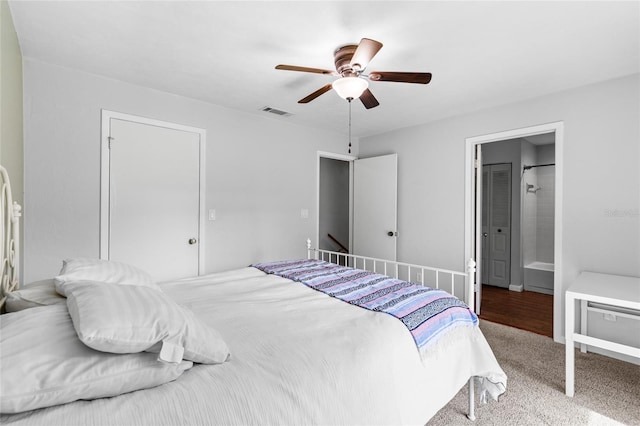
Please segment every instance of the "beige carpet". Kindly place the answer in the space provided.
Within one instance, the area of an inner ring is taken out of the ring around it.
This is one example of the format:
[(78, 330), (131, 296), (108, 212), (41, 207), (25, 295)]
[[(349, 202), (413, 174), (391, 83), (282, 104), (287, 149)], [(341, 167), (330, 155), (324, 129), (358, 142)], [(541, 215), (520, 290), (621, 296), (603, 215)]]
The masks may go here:
[(463, 425), (467, 426), (502, 425), (640, 425), (640, 366), (592, 353), (584, 354), (576, 350), (576, 373), (575, 398), (568, 398), (564, 393), (565, 371), (565, 347), (544, 336), (482, 320), (481, 327), (501, 366), (508, 376), (507, 392), (497, 401), (492, 401), (485, 405), (476, 404), (476, 422), (470, 422), (465, 416), (467, 409), (467, 391), (466, 387), (428, 423), (429, 426), (442, 425)]

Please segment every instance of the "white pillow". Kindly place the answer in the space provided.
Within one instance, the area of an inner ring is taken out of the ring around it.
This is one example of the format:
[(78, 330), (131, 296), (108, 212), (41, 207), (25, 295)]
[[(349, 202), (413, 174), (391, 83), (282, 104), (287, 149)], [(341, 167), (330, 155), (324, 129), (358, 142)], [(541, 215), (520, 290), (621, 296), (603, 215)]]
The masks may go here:
[(201, 321), (189, 310), (177, 304), (161, 290), (147, 287), (89, 282), (78, 282), (66, 285), (67, 299), (67, 306), (80, 340), (91, 348), (105, 352), (122, 353), (132, 353), (144, 351), (159, 352), (159, 359), (168, 362), (179, 362), (184, 358), (198, 363), (215, 364), (225, 362), (229, 356), (229, 349), (220, 334), (213, 328)]
[(148, 273), (133, 266), (125, 263), (113, 261), (89, 258), (75, 258), (64, 260), (62, 268), (59, 275), (54, 278), (57, 293), (66, 296), (65, 286), (70, 283), (78, 281), (91, 281), (115, 284), (144, 286), (157, 288), (157, 285)]
[(155, 354), (145, 353), (118, 355), (93, 350), (79, 341), (65, 305), (54, 305), (29, 309), (14, 313), (2, 315), (0, 344), (2, 349), (0, 356), (0, 413), (15, 413), (62, 404), (82, 399), (86, 400), (111, 396), (157, 386), (174, 380), (194, 364), (187, 361), (176, 364), (158, 362)]
[(45, 306), (55, 304), (65, 304), (67, 300), (56, 292), (54, 281), (51, 278), (26, 285), (18, 290), (8, 294), (5, 303), (6, 312), (16, 312), (24, 309), (41, 306)]

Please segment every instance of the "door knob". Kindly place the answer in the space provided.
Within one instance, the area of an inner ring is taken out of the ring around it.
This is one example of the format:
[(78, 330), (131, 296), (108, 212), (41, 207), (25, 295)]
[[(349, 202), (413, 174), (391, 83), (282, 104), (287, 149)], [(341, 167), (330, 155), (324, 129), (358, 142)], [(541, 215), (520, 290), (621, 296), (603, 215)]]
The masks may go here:
[(197, 239), (193, 238), (190, 238), (188, 241), (189, 244), (192, 245), (197, 243)]
[(483, 232), (483, 237), (487, 237), (488, 235), (489, 234), (485, 232), (484, 234)]
[(503, 231), (500, 229), (499, 229), (496, 231), (500, 233)]
[(394, 232), (393, 231), (389, 231), (388, 230), (387, 235), (391, 237), (394, 236)]

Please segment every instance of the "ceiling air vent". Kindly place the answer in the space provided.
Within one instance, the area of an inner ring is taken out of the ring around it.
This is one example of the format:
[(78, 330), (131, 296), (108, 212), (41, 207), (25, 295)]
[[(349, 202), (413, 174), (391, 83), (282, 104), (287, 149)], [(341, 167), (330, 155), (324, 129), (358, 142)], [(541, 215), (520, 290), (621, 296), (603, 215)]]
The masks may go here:
[(261, 111), (266, 112), (280, 116), (287, 117), (292, 115), (292, 113), (291, 113), (273, 108), (264, 106), (261, 110)]

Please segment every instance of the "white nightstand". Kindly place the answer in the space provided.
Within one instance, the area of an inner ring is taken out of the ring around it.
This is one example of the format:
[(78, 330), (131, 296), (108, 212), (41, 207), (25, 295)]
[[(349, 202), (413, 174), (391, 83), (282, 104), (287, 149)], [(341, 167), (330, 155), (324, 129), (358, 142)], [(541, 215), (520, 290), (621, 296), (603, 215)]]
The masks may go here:
[[(640, 278), (587, 272), (582, 272), (566, 292), (565, 301), (565, 328), (566, 350), (566, 395), (572, 397), (574, 393), (574, 372), (575, 342), (600, 348), (634, 357), (640, 358), (640, 348), (638, 348), (588, 336), (586, 329), (586, 315), (589, 308), (589, 302), (597, 303), (616, 307), (629, 309), (640, 312)], [(578, 334), (575, 330), (575, 310), (576, 300), (581, 300), (581, 329)], [(626, 315), (640, 320), (640, 316), (621, 313), (611, 310), (611, 315)], [(598, 307), (598, 311), (605, 313), (607, 307)]]

